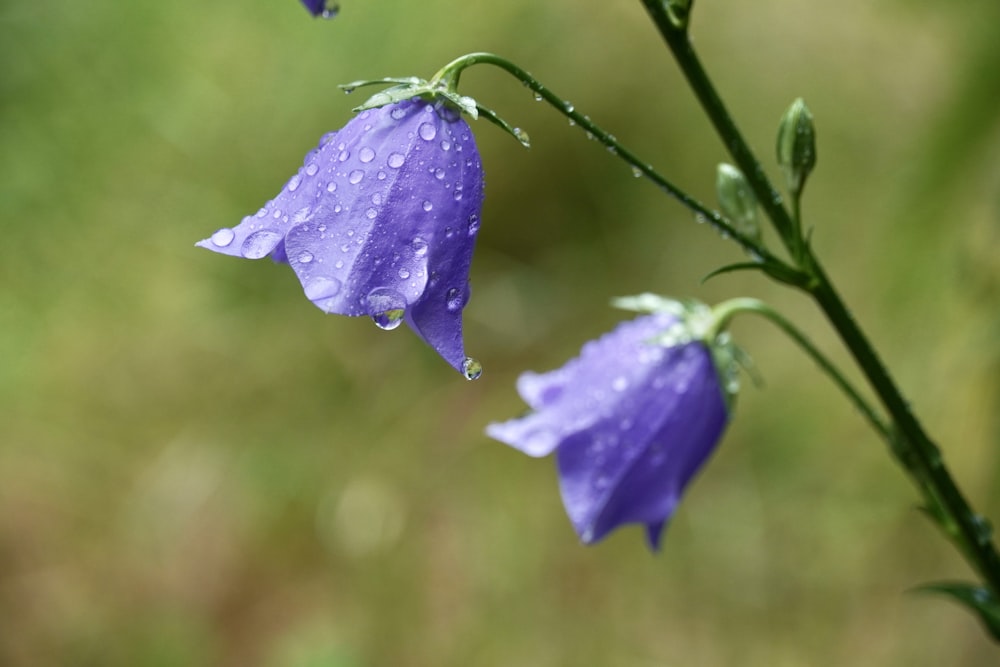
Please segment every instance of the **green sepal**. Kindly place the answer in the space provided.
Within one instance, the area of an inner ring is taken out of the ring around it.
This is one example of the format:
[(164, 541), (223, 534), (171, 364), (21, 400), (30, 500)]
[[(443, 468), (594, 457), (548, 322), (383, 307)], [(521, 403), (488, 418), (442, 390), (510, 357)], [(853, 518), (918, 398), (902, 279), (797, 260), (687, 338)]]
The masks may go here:
[(972, 611), (976, 614), (986, 630), (994, 640), (1000, 642), (1000, 600), (987, 588), (974, 584), (959, 582), (939, 582), (921, 586), (913, 590), (920, 593), (931, 593), (942, 594), (951, 598)]
[(373, 85), (396, 84), (373, 95), (361, 105), (352, 110), (358, 112), (400, 102), (417, 97), (421, 97), (430, 101), (443, 100), (474, 119), (478, 119), (480, 115), (511, 135), (526, 148), (530, 146), (530, 141), (527, 133), (519, 128), (514, 127), (498, 116), (493, 110), (481, 105), (472, 97), (460, 95), (447, 78), (436, 78), (430, 81), (416, 77), (397, 78), (393, 76), (379, 79), (356, 81), (338, 86), (346, 93), (351, 93), (358, 88)]
[(747, 270), (763, 270), (764, 266), (762, 262), (742, 262), (725, 265), (710, 272), (703, 277), (700, 282), (704, 283), (713, 278), (720, 275), (730, 273)]

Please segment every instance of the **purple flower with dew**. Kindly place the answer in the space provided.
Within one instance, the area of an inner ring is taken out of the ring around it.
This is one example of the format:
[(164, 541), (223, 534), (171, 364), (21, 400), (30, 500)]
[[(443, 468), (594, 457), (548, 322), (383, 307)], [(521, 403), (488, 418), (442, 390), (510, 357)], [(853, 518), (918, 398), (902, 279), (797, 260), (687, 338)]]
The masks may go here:
[(404, 322), (468, 380), (480, 376), (481, 364), (465, 355), (462, 333), (462, 312), (469, 299), (468, 277), (473, 250), (480, 223), (484, 177), (480, 157), (469, 126), (457, 111), (446, 105), (414, 99), (359, 113), (342, 130), (326, 134), (277, 196), (234, 228), (222, 228), (196, 245), (216, 252), (250, 259), (268, 257), (291, 265), (309, 299), (324, 312), (353, 316), (370, 316), (381, 329), (393, 329)]
[(533, 410), (526, 416), (487, 426), (487, 435), (537, 458), (556, 452), (561, 495), (569, 518), (584, 544), (597, 542), (623, 523), (644, 523), (651, 548), (658, 550), (663, 529), (672, 515), (688, 483), (712, 453), (729, 419), (728, 401), (710, 348), (701, 340), (686, 337), (668, 346), (654, 340), (681, 324), (675, 314), (655, 313), (622, 323), (615, 330), (584, 346), (580, 355), (561, 368), (547, 373), (523, 373), (518, 380), (517, 391)]

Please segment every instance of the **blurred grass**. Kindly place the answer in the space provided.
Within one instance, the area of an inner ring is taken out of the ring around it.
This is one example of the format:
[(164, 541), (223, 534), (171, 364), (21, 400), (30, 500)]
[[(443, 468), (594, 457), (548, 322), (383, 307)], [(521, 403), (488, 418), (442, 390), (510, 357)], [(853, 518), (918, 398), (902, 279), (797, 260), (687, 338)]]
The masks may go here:
[[(487, 367), (482, 380), (467, 384), (408, 333), (385, 334), (364, 321), (324, 316), (307, 302), (289, 271), (269, 263), (233, 261), (194, 249), (192, 242), (233, 223), (274, 194), (322, 134), (346, 122), (356, 97), (344, 98), (334, 84), (364, 77), (430, 74), (452, 57), (473, 50), (495, 50), (522, 64), (697, 196), (710, 201), (715, 163), (725, 157), (636, 3), (401, 3), (347, 2), (334, 22), (311, 21), (296, 2), (126, 4), (96, 0), (58, 6), (14, 1), (0, 8), (0, 589), (0, 665), (274, 665), (280, 667), (674, 665), (983, 665), (997, 659), (972, 619), (951, 604), (903, 594), (923, 581), (967, 576), (964, 566), (913, 508), (917, 498), (858, 418), (800, 355), (760, 323), (739, 323), (737, 333), (768, 379), (762, 390), (747, 387), (724, 445), (689, 494), (658, 557), (645, 553), (639, 530), (624, 530), (596, 548), (580, 548), (561, 510), (551, 463), (530, 460), (482, 436), (483, 425), (523, 410), (512, 383), (521, 369), (551, 369), (622, 316), (605, 306), (611, 296), (653, 290), (712, 301), (745, 292), (770, 300), (798, 317), (833, 354), (843, 358), (808, 303), (751, 276), (698, 279), (738, 254), (498, 72), (470, 71), (465, 89), (531, 133), (534, 146), (527, 152), (488, 125), (476, 125), (488, 175), (484, 223), (473, 271), (475, 296), (466, 312), (466, 348)], [(805, 201), (816, 244), (979, 509), (999, 517), (1000, 237), (1000, 102), (996, 3), (800, 3), (772, 0), (749, 4), (699, 3), (696, 41), (751, 142), (769, 161), (775, 121), (792, 97), (804, 95), (819, 122), (820, 162)]]

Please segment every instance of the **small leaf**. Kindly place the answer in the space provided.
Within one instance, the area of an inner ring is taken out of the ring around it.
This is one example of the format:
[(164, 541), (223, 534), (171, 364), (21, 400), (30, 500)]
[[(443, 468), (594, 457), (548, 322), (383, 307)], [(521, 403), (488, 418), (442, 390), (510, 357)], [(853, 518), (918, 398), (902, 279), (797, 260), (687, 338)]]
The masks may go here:
[(916, 589), (916, 592), (943, 594), (965, 606), (976, 613), (986, 630), (994, 640), (1000, 641), (1000, 603), (990, 590), (982, 586), (959, 582), (940, 582), (922, 586)]
[(513, 127), (500, 117), (492, 110), (481, 105), (476, 104), (479, 113), (485, 118), (507, 132), (516, 139), (526, 148), (530, 148), (530, 140), (527, 133), (519, 128)]
[(702, 278), (701, 282), (704, 283), (712, 278), (723, 274), (746, 270), (763, 270), (765, 266), (762, 262), (742, 262), (726, 265), (712, 271)]

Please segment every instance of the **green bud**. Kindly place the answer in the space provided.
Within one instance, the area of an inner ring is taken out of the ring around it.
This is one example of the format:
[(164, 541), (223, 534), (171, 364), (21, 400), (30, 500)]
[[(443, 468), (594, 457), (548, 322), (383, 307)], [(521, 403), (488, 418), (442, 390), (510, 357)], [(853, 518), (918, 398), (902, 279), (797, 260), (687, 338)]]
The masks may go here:
[(801, 192), (806, 179), (816, 164), (815, 130), (812, 115), (801, 98), (797, 98), (790, 106), (780, 121), (777, 140), (777, 159), (785, 174), (788, 189), (796, 198)]
[(756, 240), (760, 240), (760, 230), (758, 220), (758, 205), (757, 198), (742, 172), (734, 166), (724, 163), (718, 165), (716, 183), (717, 196), (723, 213), (733, 224), (738, 231)]

